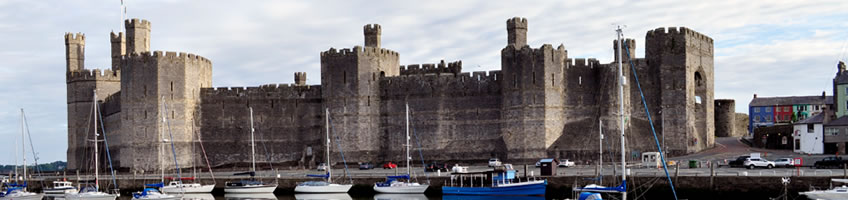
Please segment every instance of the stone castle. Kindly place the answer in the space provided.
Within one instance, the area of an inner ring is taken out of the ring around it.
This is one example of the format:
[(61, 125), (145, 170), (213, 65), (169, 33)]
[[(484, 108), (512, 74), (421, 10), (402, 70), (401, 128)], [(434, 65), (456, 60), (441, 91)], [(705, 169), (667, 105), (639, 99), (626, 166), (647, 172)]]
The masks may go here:
[[(399, 53), (381, 47), (381, 26), (374, 23), (364, 26), (365, 45), (346, 49), (330, 49), (320, 53), (321, 66), (320, 85), (306, 85), (306, 73), (295, 73), (295, 84), (269, 84), (256, 87), (212, 87), (212, 61), (193, 54), (150, 50), (151, 22), (135, 19), (125, 21), (125, 33), (111, 33), (112, 65), (110, 70), (84, 69), (85, 35), (66, 33), (68, 115), (69, 169), (85, 168), (91, 164), (92, 94), (97, 93), (113, 165), (120, 171), (156, 170), (161, 165), (173, 167), (170, 145), (163, 147), (163, 138), (173, 137), (180, 167), (205, 166), (198, 142), (201, 138), (211, 164), (218, 167), (239, 166), (250, 162), (251, 107), (257, 143), (257, 162), (295, 166), (311, 166), (324, 159), (325, 129), (333, 133), (331, 157), (341, 163), (340, 147), (348, 163), (398, 161), (403, 160), (405, 103), (410, 105), (412, 131), (425, 159), (450, 162), (480, 162), (494, 156), (509, 162), (528, 162), (547, 157), (595, 160), (599, 146), (598, 131), (604, 131), (604, 152), (619, 152), (619, 130), (625, 129), (628, 155), (657, 150), (633, 72), (627, 63), (634, 63), (657, 133), (672, 156), (696, 152), (712, 147), (717, 124), (714, 113), (713, 42), (711, 38), (686, 28), (659, 28), (647, 32), (645, 58), (634, 58), (636, 47), (633, 38), (623, 41), (628, 49), (623, 54), (625, 79), (617, 79), (617, 62), (601, 63), (596, 59), (570, 58), (563, 44), (555, 48), (548, 44), (535, 48), (527, 45), (528, 20), (514, 17), (506, 21), (508, 40), (501, 52), (501, 70), (482, 72), (462, 72), (462, 61), (403, 65), (399, 63)], [(619, 113), (618, 80), (624, 80), (624, 112)], [(325, 110), (329, 111), (330, 127), (325, 127)], [(626, 124), (622, 128), (619, 118), (620, 114), (626, 115)]]

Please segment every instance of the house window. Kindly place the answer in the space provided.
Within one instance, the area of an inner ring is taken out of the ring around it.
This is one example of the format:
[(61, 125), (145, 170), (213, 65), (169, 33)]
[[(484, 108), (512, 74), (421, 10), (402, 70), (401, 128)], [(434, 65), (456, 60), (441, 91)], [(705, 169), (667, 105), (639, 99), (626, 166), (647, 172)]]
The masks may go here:
[(759, 113), (760, 111), (760, 107), (755, 107), (754, 110), (755, 113)]
[(794, 141), (795, 150), (800, 150), (800, 141), (799, 139), (795, 139)]
[(813, 133), (814, 131), (814, 124), (807, 124), (807, 132), (809, 133)]
[(834, 128), (827, 128), (825, 131), (825, 135), (831, 136), (835, 136), (838, 135), (838, 129)]
[(760, 120), (760, 116), (755, 116), (754, 118), (754, 122), (759, 122)]
[(765, 112), (771, 112), (772, 110), (772, 108), (770, 107), (766, 107)]

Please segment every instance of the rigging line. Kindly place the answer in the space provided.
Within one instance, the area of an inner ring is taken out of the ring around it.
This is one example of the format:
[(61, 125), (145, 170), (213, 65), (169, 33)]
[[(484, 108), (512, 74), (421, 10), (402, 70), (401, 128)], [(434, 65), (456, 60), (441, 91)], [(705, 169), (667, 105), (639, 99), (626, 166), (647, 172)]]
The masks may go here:
[[(170, 122), (169, 120), (165, 120), (167, 117), (167, 112), (168, 110), (167, 105), (165, 102), (165, 98), (164, 96), (162, 97), (163, 101), (162, 105), (165, 112), (163, 114), (163, 119), (166, 123), (172, 149), (172, 152), (176, 169), (180, 183), (182, 183), (182, 180), (181, 171), (178, 163), (177, 158), (173, 136), (171, 130)], [(110, 158), (110, 162), (111, 164), (111, 160)], [(164, 172), (164, 169), (160, 169), (163, 170)]]
[[(32, 154), (34, 159), (35, 169), (40, 176), (42, 172), (40, 167), (38, 163), (38, 157), (36, 152), (35, 151), (34, 146), (31, 135), (30, 130), (28, 126), (28, 121), (24, 112), (22, 108), (22, 116), (27, 135), (30, 143), (31, 149)], [(39, 182), (43, 189), (44, 187), (44, 180), (43, 180)]]
[[(418, 136), (418, 133), (417, 135), (414, 127), (412, 128), (412, 132), (416, 139), (416, 143), (418, 146), (418, 150), (420, 158), (422, 165), (423, 168), (425, 168), (425, 173), (424, 171), (425, 176), (427, 179), (428, 184), (430, 184), (430, 178), (428, 173), (426, 173), (426, 165), (423, 156), (423, 149), (421, 145), (420, 140)], [(411, 110), (410, 112), (412, 112)], [(411, 116), (410, 118), (412, 118)]]
[[(115, 171), (112, 164), (111, 160), (111, 155), (108, 146), (108, 141), (104, 123), (102, 114), (101, 113), (97, 113), (97, 114), (100, 118), (100, 124), (102, 131), (104, 139), (104, 147), (106, 151), (108, 163), (109, 163), (110, 171), (113, 180), (112, 181), (115, 188), (115, 191), (118, 191), (118, 187), (116, 181)], [(97, 142), (96, 138), (95, 137), (95, 142)], [(94, 105), (97, 106), (99, 105)]]
[[(273, 165), (271, 161), (271, 155), (269, 152), (264, 139), (264, 133), (262, 132), (260, 132), (259, 137), (261, 138), (259, 138), (262, 142), (263, 150), (265, 154), (266, 159), (266, 163), (268, 164), (270, 169), (273, 170)], [(271, 153), (273, 153), (272, 151)]]
[[(340, 154), (343, 161), (344, 167), (345, 165), (345, 170), (344, 170), (347, 177), (348, 177), (351, 184), (353, 183), (352, 178), (348, 170), (348, 166), (344, 155), (342, 147), (340, 143), (341, 143), (340, 137), (336, 133), (335, 128), (332, 122), (333, 121), (331, 117), (329, 116), (326, 117), (329, 119), (331, 128), (334, 136), (336, 137), (337, 145), (339, 149)], [(327, 163), (328, 166), (331, 166), (330, 163)], [(333, 177), (328, 177), (331, 178)]]
[[(85, 132), (86, 136), (83, 140), (83, 160), (88, 160), (87, 165), (88, 163), (88, 166), (92, 166), (93, 164), (93, 159), (87, 159), (88, 157), (88, 138), (87, 134), (89, 133), (91, 126), (90, 127), (92, 121), (91, 120), (94, 116), (94, 106), (92, 106), (90, 110), (89, 116), (87, 118)], [(86, 167), (83, 171), (90, 170), (88, 169), (90, 168)], [(88, 177), (88, 173), (86, 173), (85, 177)], [(95, 136), (94, 138), (96, 142), (97, 137)], [(77, 166), (77, 168), (80, 168), (80, 166)], [(81, 165), (82, 163), (77, 164)]]
[(201, 134), (198, 131), (197, 133), (198, 139), (198, 143), (199, 143), (201, 148), (204, 155), (205, 160), (211, 177), (213, 181), (214, 182), (216, 183), (213, 171), (212, 170), (211, 165), (209, 161), (208, 156), (203, 145)]
[(633, 74), (636, 83), (640, 93), (641, 100), (645, 110), (651, 129), (657, 148), (660, 154), (660, 156), (663, 166), (663, 168), (674, 196), (674, 199), (677, 200), (678, 199), (674, 185), (668, 171), (666, 164), (665, 156), (659, 143), (655, 129), (647, 103), (637, 75), (635, 66), (633, 62), (632, 56), (630, 55), (629, 48), (626, 42), (620, 42), (625, 49), (625, 51), (627, 54), (628, 61), (631, 67), (631, 74)]

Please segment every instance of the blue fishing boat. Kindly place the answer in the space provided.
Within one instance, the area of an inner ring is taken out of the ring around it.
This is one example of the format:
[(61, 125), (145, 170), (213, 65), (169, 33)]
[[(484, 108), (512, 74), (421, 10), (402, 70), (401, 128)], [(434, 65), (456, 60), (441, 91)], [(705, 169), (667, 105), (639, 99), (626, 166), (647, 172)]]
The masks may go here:
[(505, 164), (504, 167), (497, 168), (493, 170), (480, 172), (454, 173), (451, 176), (451, 182), (446, 186), (442, 186), (443, 195), (484, 195), (507, 196), (544, 196), (546, 191), (547, 180), (527, 180), (523, 182), (518, 181), (515, 176), (516, 172), (510, 164)]

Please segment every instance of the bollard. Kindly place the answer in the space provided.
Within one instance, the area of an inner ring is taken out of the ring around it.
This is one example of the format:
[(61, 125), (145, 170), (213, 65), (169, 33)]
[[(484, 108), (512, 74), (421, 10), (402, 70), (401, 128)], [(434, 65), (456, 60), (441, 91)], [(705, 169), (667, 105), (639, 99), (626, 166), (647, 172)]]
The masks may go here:
[(437, 176), (441, 176), (441, 169), (438, 169), (437, 172)]
[(715, 174), (714, 165), (711, 163), (709, 163), (711, 173), (710, 174), (710, 187), (711, 189), (715, 189), (714, 184)]

